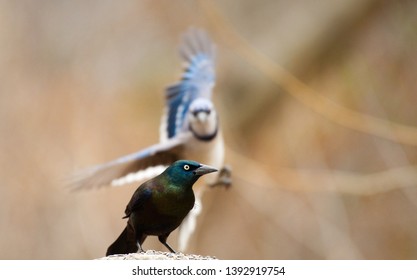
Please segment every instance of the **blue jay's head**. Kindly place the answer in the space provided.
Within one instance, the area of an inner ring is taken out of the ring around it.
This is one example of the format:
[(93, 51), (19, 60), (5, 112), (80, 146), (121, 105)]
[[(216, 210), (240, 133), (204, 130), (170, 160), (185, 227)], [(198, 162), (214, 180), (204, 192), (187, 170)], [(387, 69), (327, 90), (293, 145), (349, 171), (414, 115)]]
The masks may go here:
[(189, 160), (178, 160), (166, 169), (162, 175), (166, 176), (168, 180), (176, 185), (181, 186), (190, 187), (203, 175), (218, 171), (213, 167)]
[(216, 135), (218, 129), (218, 125), (217, 114), (214, 107), (212, 103), (209, 99), (203, 98), (198, 98), (191, 103), (189, 109), (189, 116), (188, 118), (189, 128), (194, 135), (198, 138), (205, 138)]

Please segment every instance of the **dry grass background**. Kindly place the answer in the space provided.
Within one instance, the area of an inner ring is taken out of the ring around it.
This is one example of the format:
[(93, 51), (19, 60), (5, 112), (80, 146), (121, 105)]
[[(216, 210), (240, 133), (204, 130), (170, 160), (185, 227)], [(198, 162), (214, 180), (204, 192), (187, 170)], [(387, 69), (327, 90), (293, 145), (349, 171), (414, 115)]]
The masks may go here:
[[(228, 147), (227, 160), (234, 168), (234, 184), (231, 190), (212, 190), (206, 198), (205, 208), (188, 253), (216, 256), (221, 259), (417, 259), (417, 143), (416, 138), (417, 116), (415, 105), (417, 98), (417, 1), (342, 0), (252, 1), (213, 1), (214, 6), (202, 1), (78, 1), (0, 1), (0, 259), (89, 259), (102, 257), (107, 247), (121, 231), (124, 222), (120, 219), (126, 204), (136, 186), (70, 194), (64, 187), (65, 178), (76, 170), (132, 152), (156, 142), (163, 103), (163, 88), (179, 78), (180, 64), (176, 51), (180, 34), (191, 25), (207, 28), (218, 45), (218, 81), (215, 90), (215, 102), (220, 112)], [(145, 249), (162, 249), (153, 237), (145, 243)], [(170, 240), (176, 246), (174, 235)]]

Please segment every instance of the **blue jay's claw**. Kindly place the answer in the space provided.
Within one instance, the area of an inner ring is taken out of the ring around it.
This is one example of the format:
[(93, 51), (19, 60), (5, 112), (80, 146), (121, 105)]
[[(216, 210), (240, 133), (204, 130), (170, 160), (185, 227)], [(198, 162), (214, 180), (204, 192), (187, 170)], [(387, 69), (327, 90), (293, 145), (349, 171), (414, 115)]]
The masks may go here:
[(219, 173), (216, 181), (207, 185), (210, 187), (223, 187), (226, 189), (230, 188), (232, 184), (231, 172), (232, 174), (231, 166), (227, 165), (224, 165), (219, 171)]

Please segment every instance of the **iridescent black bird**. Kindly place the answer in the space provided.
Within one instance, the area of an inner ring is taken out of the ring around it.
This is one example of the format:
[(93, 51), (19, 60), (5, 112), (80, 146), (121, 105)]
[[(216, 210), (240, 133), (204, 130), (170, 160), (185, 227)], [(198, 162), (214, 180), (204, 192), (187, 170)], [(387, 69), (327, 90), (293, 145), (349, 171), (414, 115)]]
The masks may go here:
[(114, 243), (110, 245), (107, 251), (106, 256), (114, 254), (124, 254), (137, 252), (138, 250), (143, 251), (141, 246), (148, 235), (157, 235), (160, 242), (173, 253), (176, 253), (166, 242), (170, 233), (178, 227), (189, 212), (193, 208), (195, 201), (194, 193), (192, 189), (193, 185), (202, 175), (217, 171), (215, 168), (192, 161), (184, 160), (180, 160), (175, 162), (162, 173), (156, 177), (144, 183), (136, 190), (126, 208), (124, 218), (128, 218), (126, 227)]

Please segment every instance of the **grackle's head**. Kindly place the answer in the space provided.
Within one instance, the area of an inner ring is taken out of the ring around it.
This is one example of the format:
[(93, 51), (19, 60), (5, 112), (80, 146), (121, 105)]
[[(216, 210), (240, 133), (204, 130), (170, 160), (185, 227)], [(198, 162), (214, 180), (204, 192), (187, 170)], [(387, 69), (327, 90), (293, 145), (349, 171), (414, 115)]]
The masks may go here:
[(218, 170), (210, 166), (199, 163), (195, 161), (187, 160), (178, 160), (166, 169), (161, 175), (163, 176), (167, 176), (168, 180), (177, 185), (185, 186), (190, 187), (202, 176), (209, 173), (215, 172)]

